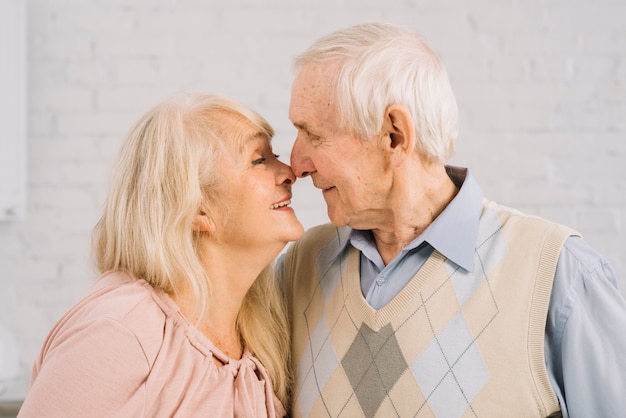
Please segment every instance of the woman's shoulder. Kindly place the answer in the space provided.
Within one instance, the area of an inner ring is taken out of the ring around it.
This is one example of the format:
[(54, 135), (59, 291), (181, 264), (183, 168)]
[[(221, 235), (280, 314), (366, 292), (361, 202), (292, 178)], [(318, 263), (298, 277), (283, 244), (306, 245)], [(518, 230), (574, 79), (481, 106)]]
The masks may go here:
[(150, 321), (162, 322), (169, 316), (173, 315), (177, 309), (163, 291), (154, 288), (144, 280), (123, 271), (112, 271), (104, 274), (97, 279), (90, 291), (75, 307), (88, 317), (97, 318), (103, 316), (131, 325), (133, 321), (144, 318), (143, 322)]
[(96, 280), (88, 294), (79, 301), (61, 317), (52, 331), (57, 334), (75, 334), (104, 322), (114, 322), (118, 329), (124, 329), (134, 335), (149, 357), (152, 351), (156, 354), (163, 341), (164, 329), (169, 317), (175, 314), (176, 308), (161, 291), (155, 289), (144, 280), (135, 277), (126, 272), (106, 272)]

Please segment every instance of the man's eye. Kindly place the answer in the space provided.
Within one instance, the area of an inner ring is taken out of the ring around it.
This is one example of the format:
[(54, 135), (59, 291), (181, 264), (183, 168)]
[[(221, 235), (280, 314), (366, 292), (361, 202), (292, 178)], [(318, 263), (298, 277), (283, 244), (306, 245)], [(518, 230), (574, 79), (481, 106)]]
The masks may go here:
[(261, 158), (256, 159), (252, 161), (253, 166), (254, 165), (257, 165), (262, 164), (266, 162), (266, 158), (265, 157), (261, 157)]

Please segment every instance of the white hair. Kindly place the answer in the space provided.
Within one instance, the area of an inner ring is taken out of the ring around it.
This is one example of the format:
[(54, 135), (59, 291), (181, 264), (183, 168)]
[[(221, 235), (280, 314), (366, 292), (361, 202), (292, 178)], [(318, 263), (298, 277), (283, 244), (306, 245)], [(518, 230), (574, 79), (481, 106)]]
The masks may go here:
[(335, 84), (331, 86), (342, 124), (352, 133), (368, 140), (381, 133), (386, 107), (395, 104), (402, 106), (411, 114), (414, 123), (418, 150), (431, 159), (443, 163), (452, 156), (458, 131), (458, 113), (456, 101), (445, 67), (434, 52), (413, 33), (401, 27), (385, 23), (365, 23), (339, 30), (314, 42), (307, 50), (295, 59), (295, 70), (299, 71), (306, 64), (328, 63)]

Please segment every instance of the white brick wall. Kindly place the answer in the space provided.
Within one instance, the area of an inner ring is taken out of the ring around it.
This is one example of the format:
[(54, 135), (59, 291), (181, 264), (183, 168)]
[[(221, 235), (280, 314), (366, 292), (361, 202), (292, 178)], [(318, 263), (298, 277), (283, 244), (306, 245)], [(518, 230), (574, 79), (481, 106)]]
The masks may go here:
[[(19, 0), (5, 0), (0, 3), (0, 161), (0, 221), (15, 221), (22, 220), (26, 209), (26, 141), (27, 110), (26, 97), (27, 87), (26, 64), (26, 3)], [(2, 372), (0, 368), (0, 377)]]
[[(276, 128), (275, 148), (287, 162), (294, 131), (287, 120), (292, 57), (321, 35), (342, 26), (368, 20), (386, 20), (412, 27), (424, 36), (445, 61), (457, 93), (462, 129), (453, 163), (470, 166), (490, 198), (577, 228), (614, 265), (623, 290), (626, 284), (626, 4), (622, 0), (468, 1), (293, 0), (54, 0), (28, 1), (28, 74), (29, 100), (28, 207), (25, 221), (0, 224), (0, 318), (17, 336), (21, 349), (22, 385), (12, 393), (22, 393), (29, 370), (48, 330), (64, 311), (83, 295), (95, 277), (88, 263), (89, 233), (98, 216), (104, 198), (107, 169), (129, 125), (150, 106), (170, 92), (185, 89), (219, 92), (249, 104), (266, 117)], [(322, 198), (302, 179), (295, 187), (296, 210), (307, 227), (327, 219)]]

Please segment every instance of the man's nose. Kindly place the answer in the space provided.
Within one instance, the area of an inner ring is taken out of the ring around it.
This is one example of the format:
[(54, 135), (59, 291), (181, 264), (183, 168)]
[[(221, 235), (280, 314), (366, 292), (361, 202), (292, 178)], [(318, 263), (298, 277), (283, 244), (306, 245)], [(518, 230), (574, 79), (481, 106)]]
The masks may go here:
[(302, 139), (296, 137), (292, 150), (290, 158), (291, 167), (293, 171), (296, 176), (302, 178), (307, 176), (311, 174), (315, 171), (315, 168), (309, 154), (307, 147)]

